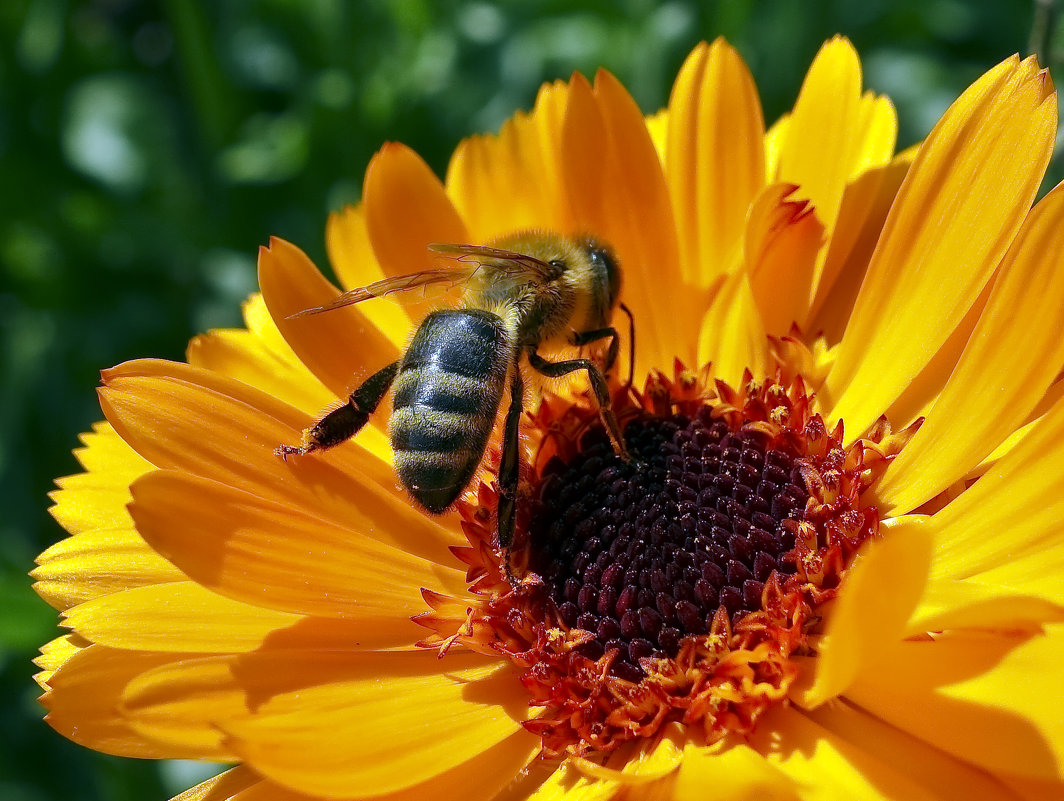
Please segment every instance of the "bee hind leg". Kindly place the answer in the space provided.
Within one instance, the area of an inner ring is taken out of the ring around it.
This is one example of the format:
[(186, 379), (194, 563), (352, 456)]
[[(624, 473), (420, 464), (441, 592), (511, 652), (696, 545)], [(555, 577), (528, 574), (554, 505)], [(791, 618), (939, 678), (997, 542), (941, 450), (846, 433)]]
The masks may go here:
[[(529, 350), (529, 362), (534, 369), (549, 378), (557, 378), (579, 370), (585, 371), (597, 401), (601, 418), (612, 445), (618, 457), (627, 462), (632, 461), (624, 442), (617, 418), (612, 408), (612, 403), (606, 379), (601, 369), (589, 359), (579, 358), (553, 362), (546, 360), (533, 349)], [(584, 335), (599, 334), (599, 336), (580, 344), (584, 344), (597, 338), (614, 337), (609, 350), (615, 355), (618, 341), (615, 329), (610, 329), (588, 332)]]
[(498, 545), (504, 552), (504, 566), (508, 580), (514, 586), (517, 582), (511, 569), (510, 556), (515, 532), (516, 500), (519, 478), (519, 458), (520, 452), (519, 425), (523, 407), (523, 382), (518, 363), (513, 366), (510, 389), (511, 400), (504, 424), (503, 442), (498, 476), (499, 488), (499, 498), (497, 506), (497, 533)]
[(275, 450), (275, 454), (286, 460), (289, 455), (301, 455), (335, 446), (353, 437), (367, 422), (394, 381), (400, 366), (400, 361), (396, 361), (371, 376), (352, 392), (345, 404), (325, 414), (303, 432), (303, 440), (300, 446), (281, 445)]

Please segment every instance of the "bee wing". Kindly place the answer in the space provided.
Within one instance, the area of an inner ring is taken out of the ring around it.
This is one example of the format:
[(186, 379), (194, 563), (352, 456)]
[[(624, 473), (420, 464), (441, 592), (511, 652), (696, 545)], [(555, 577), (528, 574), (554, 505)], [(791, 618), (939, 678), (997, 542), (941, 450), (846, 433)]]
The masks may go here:
[(557, 277), (557, 268), (535, 257), (525, 254), (488, 246), (465, 244), (442, 244), (438, 243), (429, 245), (430, 250), (451, 257), (460, 262), (471, 262), (479, 266), (489, 261), (510, 278), (532, 280), (538, 283), (544, 283)]
[(346, 291), (322, 306), (309, 308), (291, 315), (286, 319), (296, 319), (356, 304), (370, 299), (382, 297), (395, 292), (401, 292), (443, 283), (457, 284), (466, 281), (479, 265), (463, 265), (449, 269), (433, 269), (385, 278), (365, 286)]

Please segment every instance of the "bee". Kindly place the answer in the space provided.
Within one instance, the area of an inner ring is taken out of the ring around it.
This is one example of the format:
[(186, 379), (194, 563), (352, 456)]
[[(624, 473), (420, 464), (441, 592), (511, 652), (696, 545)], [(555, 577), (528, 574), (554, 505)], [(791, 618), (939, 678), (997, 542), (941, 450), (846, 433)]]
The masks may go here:
[[(590, 237), (572, 238), (552, 233), (526, 232), (497, 239), (491, 246), (461, 244), (429, 246), (433, 250), (452, 259), (452, 266), (387, 278), (341, 294), (330, 303), (292, 315), (299, 318), (390, 294), (440, 283), (460, 284), (464, 291), (458, 308), (432, 310), (418, 326), (403, 356), (367, 378), (340, 407), (327, 412), (303, 432), (301, 445), (280, 445), (275, 452), (285, 459), (338, 445), (358, 433), (393, 386), (394, 390), (389, 429), (397, 476), (414, 501), (430, 513), (444, 513), (466, 489), (482, 461), (508, 385), (509, 406), (505, 416), (498, 477), (497, 541), (508, 554), (514, 534), (519, 468), (519, 424), (523, 410), (524, 388), (523, 365), (550, 379), (581, 371), (585, 372), (613, 448), (622, 459), (629, 460), (604, 376), (618, 358), (619, 338), (610, 321), (621, 288), (621, 270), (610, 248)], [(569, 346), (580, 347), (608, 339), (603, 367), (583, 356), (552, 361), (545, 356)]]

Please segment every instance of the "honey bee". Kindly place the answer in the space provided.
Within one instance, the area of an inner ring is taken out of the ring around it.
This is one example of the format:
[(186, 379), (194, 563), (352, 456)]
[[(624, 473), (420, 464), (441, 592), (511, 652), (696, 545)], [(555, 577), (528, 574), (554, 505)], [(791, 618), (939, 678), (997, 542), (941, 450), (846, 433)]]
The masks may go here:
[[(498, 477), (497, 544), (508, 552), (513, 540), (519, 469), (519, 427), (524, 397), (523, 363), (549, 379), (584, 370), (596, 399), (607, 434), (620, 458), (628, 459), (604, 374), (612, 367), (618, 355), (619, 337), (609, 322), (621, 287), (621, 270), (611, 249), (591, 238), (572, 238), (545, 232), (525, 232), (498, 239), (491, 245), (432, 245), (431, 249), (452, 259), (452, 266), (387, 278), (344, 293), (326, 305), (301, 311), (293, 317), (307, 316), (397, 292), (443, 283), (461, 284), (464, 292), (458, 308), (433, 310), (421, 322), (403, 356), (366, 379), (339, 408), (327, 412), (303, 432), (302, 445), (281, 445), (275, 452), (283, 458), (336, 446), (357, 434), (393, 385), (394, 391), (389, 430), (397, 476), (416, 503), (431, 513), (446, 511), (467, 488), (482, 461), (498, 417), (505, 388), (509, 385), (509, 407), (505, 417)], [(583, 357), (550, 361), (542, 353), (609, 340), (603, 366)]]

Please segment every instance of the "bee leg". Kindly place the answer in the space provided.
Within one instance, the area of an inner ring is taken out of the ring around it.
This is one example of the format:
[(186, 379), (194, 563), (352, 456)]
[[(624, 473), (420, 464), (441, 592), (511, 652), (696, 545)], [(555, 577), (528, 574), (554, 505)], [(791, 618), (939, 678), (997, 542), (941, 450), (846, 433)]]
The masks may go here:
[(634, 380), (635, 352), (635, 330), (634, 317), (631, 311), (625, 304), (621, 303), (619, 307), (627, 316), (629, 320), (629, 369), (627, 381), (625, 385), (626, 391), (632, 387)]
[(518, 364), (514, 363), (510, 387), (511, 401), (505, 420), (499, 472), (499, 498), (497, 506), (497, 532), (498, 544), (505, 552), (504, 566), (510, 583), (515, 584), (516, 580), (511, 571), (510, 552), (513, 542), (515, 526), (516, 500), (519, 476), (519, 458), (520, 452), (519, 425), (523, 407), (523, 382)]
[[(581, 346), (607, 337), (611, 338), (604, 364), (603, 372), (608, 373), (613, 366), (619, 353), (619, 339), (617, 331), (614, 326), (576, 333), (572, 340), (574, 345)], [(624, 304), (620, 304), (621, 309), (629, 318), (629, 371), (625, 389), (632, 387), (634, 375), (635, 347), (634, 317), (630, 309)]]
[(619, 335), (615, 328), (610, 327), (586, 331), (576, 332), (572, 338), (572, 344), (578, 346), (586, 345), (609, 337), (610, 341), (603, 367), (603, 372), (608, 373), (614, 364), (619, 352)]
[(300, 446), (280, 445), (274, 452), (285, 460), (290, 455), (301, 455), (340, 444), (358, 433), (378, 406), (392, 384), (400, 368), (400, 361), (396, 361), (371, 376), (352, 392), (345, 404), (325, 414), (303, 433), (303, 441)]
[[(577, 370), (585, 371), (597, 400), (601, 417), (614, 450), (621, 459), (628, 462), (631, 458), (625, 446), (618, 422), (614, 412), (607, 383), (603, 372), (589, 359), (581, 358), (552, 362), (542, 358), (532, 347), (529, 351), (529, 361), (532, 367), (545, 376), (553, 378), (561, 377)], [(601, 329), (600, 332), (587, 332), (601, 334), (598, 338), (613, 335), (615, 344), (617, 335), (615, 329)]]

